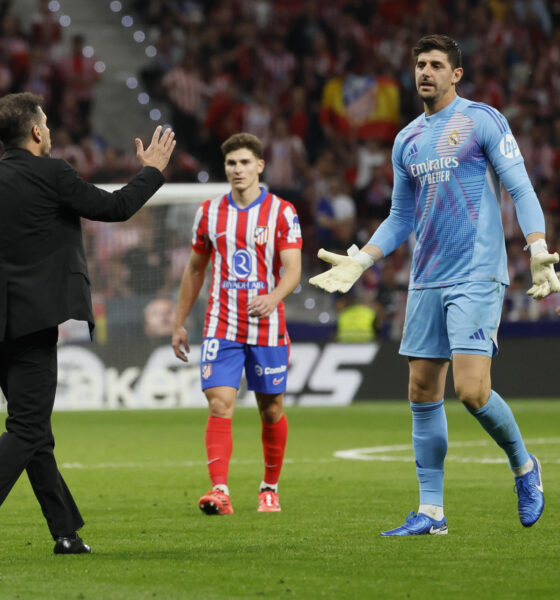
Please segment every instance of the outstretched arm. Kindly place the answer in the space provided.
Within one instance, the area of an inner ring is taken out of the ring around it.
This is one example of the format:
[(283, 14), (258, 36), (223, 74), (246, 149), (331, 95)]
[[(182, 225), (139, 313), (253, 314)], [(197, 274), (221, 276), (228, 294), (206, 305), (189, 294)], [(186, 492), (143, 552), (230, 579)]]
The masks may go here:
[(371, 267), (378, 260), (394, 251), (397, 247), (407, 239), (413, 229), (414, 223), (415, 196), (413, 186), (407, 172), (401, 164), (400, 153), (400, 145), (395, 142), (392, 159), (394, 176), (391, 210), (389, 215), (382, 223), (372, 236), (368, 243), (359, 250), (355, 245), (347, 250), (348, 256), (340, 255), (320, 249), (317, 257), (333, 265), (331, 269), (310, 279), (309, 283), (328, 292), (347, 293), (364, 271)]
[(125, 186), (114, 192), (108, 192), (85, 181), (77, 173), (67, 162), (60, 159), (55, 159), (58, 169), (57, 174), (58, 196), (61, 206), (68, 209), (82, 217), (90, 219), (109, 222), (122, 221), (126, 220), (136, 213), (161, 186), (165, 182), (161, 171), (166, 167), (175, 146), (174, 134), (172, 130), (168, 129), (161, 135), (161, 126), (158, 126), (154, 132), (150, 145), (144, 150), (142, 142), (136, 138), (137, 156), (144, 168)]

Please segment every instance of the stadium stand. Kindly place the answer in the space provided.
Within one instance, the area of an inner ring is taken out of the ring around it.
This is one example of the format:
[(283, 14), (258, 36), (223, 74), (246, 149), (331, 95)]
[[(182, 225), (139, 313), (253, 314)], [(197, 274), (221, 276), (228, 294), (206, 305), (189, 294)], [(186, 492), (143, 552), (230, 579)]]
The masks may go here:
[[(0, 94), (28, 90), (44, 94), (52, 130), (54, 155), (66, 158), (88, 181), (118, 184), (138, 168), (132, 149), (122, 147), (138, 133), (139, 121), (147, 132), (155, 121), (172, 123), (181, 147), (169, 168), (168, 181), (179, 183), (214, 182), (223, 180), (219, 145), (232, 131), (247, 130), (267, 141), (266, 182), (270, 189), (296, 204), (303, 225), (306, 274), (323, 269), (314, 255), (320, 245), (336, 250), (352, 243), (364, 243), (389, 210), (392, 181), (390, 150), (397, 129), (421, 111), (413, 85), (409, 48), (426, 31), (445, 31), (457, 38), (463, 48), (466, 73), (459, 90), (460, 95), (491, 104), (503, 112), (510, 121), (547, 219), (549, 245), (558, 250), (560, 226), (560, 3), (537, 0), (478, 0), (449, 2), (445, 0), (335, 0), (327, 3), (314, 0), (234, 0), (226, 2), (130, 0), (108, 2), (0, 1)], [(90, 270), (109, 338), (114, 323), (117, 335), (142, 335), (142, 310), (155, 297), (174, 298), (187, 253), (192, 205), (174, 204), (147, 209), (129, 223), (113, 226), (85, 224)], [(503, 322), (554, 320), (557, 299), (553, 296), (537, 304), (523, 295), (529, 281), (528, 259), (510, 198), (504, 193), (502, 205), (512, 285), (507, 292)], [(355, 293), (363, 299), (377, 299), (385, 310), (383, 336), (398, 340), (403, 322), (411, 242), (365, 275)], [(296, 320), (333, 325), (334, 302), (304, 289), (304, 295), (291, 298), (287, 311)], [(124, 315), (135, 325), (122, 334)], [(100, 38), (100, 22), (111, 31)]]

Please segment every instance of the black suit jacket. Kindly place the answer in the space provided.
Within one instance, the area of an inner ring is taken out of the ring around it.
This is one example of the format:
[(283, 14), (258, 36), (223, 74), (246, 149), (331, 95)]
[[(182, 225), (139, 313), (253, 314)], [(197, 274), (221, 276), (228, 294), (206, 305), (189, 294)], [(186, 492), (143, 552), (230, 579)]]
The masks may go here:
[(37, 157), (24, 149), (9, 149), (0, 159), (0, 341), (15, 338), (57, 325), (71, 318), (88, 321), (91, 332), (94, 326), (88, 273), (81, 232), (80, 217), (101, 221), (124, 221), (134, 214), (155, 192), (164, 182), (161, 172), (154, 167), (145, 167), (123, 188), (113, 193), (106, 192), (83, 180), (65, 160), (43, 157)]

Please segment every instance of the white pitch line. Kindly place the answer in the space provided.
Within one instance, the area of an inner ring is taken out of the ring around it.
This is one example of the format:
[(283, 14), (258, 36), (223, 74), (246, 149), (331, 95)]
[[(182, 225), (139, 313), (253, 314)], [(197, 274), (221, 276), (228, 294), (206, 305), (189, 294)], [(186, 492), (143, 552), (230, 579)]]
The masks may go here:
[[(332, 458), (302, 458), (294, 459), (286, 458), (283, 464), (315, 464), (335, 462), (340, 459), (387, 462), (410, 462), (414, 460), (411, 454), (404, 456), (397, 456), (386, 453), (399, 452), (412, 452), (412, 444), (398, 444), (335, 451)], [(206, 461), (181, 461), (137, 462), (120, 462), (84, 463), (75, 462), (61, 463), (59, 468), (66, 469), (126, 469), (195, 468), (206, 467)], [(505, 458), (480, 457), (464, 457), (451, 455), (446, 457), (447, 461), (466, 463), (503, 463), (507, 462)], [(453, 448), (476, 447), (489, 447), (495, 444), (490, 440), (477, 440), (479, 441), (449, 442), (448, 447)], [(560, 444), (560, 438), (535, 438), (526, 440), (526, 445)], [(262, 464), (262, 459), (232, 459), (230, 464)], [(545, 464), (560, 464), (560, 459), (538, 459)]]
[[(358, 448), (336, 451), (333, 456), (343, 459), (367, 461), (392, 462), (413, 462), (415, 458), (411, 455), (401, 456), (392, 455), (387, 453), (407, 451), (412, 452), (412, 444), (402, 444), (398, 445), (379, 446), (364, 448)], [(465, 463), (494, 464), (507, 463), (506, 457), (468, 457), (451, 455), (446, 457), (446, 461)], [(478, 447), (486, 447), (495, 446), (494, 440), (479, 440), (477, 441), (455, 442), (449, 442), (448, 447), (453, 448)], [(535, 438), (525, 440), (526, 445), (532, 446), (537, 445), (560, 444), (560, 438)], [(560, 459), (540, 459), (540, 462), (546, 464), (560, 464)]]
[[(140, 468), (144, 469), (179, 468), (206, 467), (206, 461), (166, 461), (162, 462), (116, 462), (94, 463), (89, 464), (76, 462), (62, 463), (58, 465), (62, 469), (133, 469)], [(337, 462), (336, 457), (330, 458), (304, 459), (284, 459), (284, 464), (309, 463), (313, 464)], [(250, 459), (244, 460), (232, 459), (230, 464), (234, 465), (239, 464), (262, 464), (262, 459)]]

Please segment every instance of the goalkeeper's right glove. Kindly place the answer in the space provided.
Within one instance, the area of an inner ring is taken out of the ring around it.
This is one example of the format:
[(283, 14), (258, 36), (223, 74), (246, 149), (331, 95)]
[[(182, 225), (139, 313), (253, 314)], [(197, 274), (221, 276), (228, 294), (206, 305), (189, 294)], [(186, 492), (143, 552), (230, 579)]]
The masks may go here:
[(533, 285), (527, 292), (527, 294), (538, 300), (546, 297), (552, 292), (556, 292), (560, 291), (560, 282), (553, 266), (554, 264), (559, 262), (559, 253), (549, 254), (547, 248), (546, 243), (544, 239), (539, 239), (525, 247), (530, 248), (531, 254), (530, 265)]
[(359, 278), (365, 270), (373, 266), (374, 260), (368, 253), (359, 250), (355, 244), (347, 250), (348, 256), (340, 255), (327, 251), (321, 248), (318, 252), (318, 257), (333, 265), (331, 269), (310, 279), (309, 283), (328, 292), (337, 292), (346, 293)]

